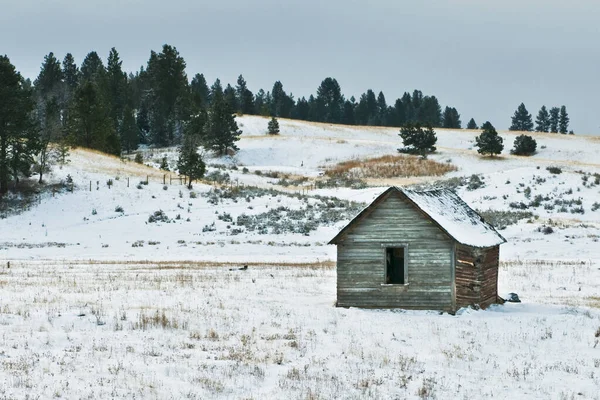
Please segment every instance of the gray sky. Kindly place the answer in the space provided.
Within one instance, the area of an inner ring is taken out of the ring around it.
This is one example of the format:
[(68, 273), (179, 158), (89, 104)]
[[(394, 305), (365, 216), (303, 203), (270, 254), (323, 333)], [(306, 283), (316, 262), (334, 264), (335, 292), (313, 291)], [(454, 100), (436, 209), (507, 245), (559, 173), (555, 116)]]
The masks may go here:
[(506, 129), (517, 106), (523, 101), (534, 118), (543, 103), (548, 107), (566, 105), (574, 132), (600, 135), (600, 106), (597, 99), (600, 91), (600, 2), (596, 0), (510, 0), (494, 1), (482, 0), (412, 1), (386, 0), (361, 1), (353, 0), (261, 0), (252, 2), (241, 0), (217, 0), (209, 2), (200, 0), (0, 0), (0, 53), (7, 54), (24, 76), (34, 79), (46, 54), (52, 50), (60, 60), (70, 51), (79, 65), (89, 51), (96, 50), (105, 60), (111, 47), (117, 48), (129, 72), (147, 63), (151, 49), (159, 51), (164, 43), (174, 45), (186, 60), (188, 77), (203, 72), (210, 84), (218, 76), (223, 82), (234, 84), (239, 74), (243, 74), (251, 90), (268, 89), (279, 79), (288, 93), (292, 92), (296, 98), (313, 94), (322, 80), (329, 76), (337, 79), (346, 97), (357, 97), (371, 87), (377, 94), (382, 89), (390, 105), (406, 91), (417, 89), (436, 95), (443, 106), (450, 105), (458, 109), (464, 125), (473, 116), (479, 125), (489, 119), (498, 129)]

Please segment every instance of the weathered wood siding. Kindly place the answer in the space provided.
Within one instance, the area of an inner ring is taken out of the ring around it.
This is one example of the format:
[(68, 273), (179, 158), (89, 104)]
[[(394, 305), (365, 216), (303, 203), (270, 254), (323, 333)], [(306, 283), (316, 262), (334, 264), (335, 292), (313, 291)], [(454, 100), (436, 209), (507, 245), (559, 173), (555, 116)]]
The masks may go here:
[[(453, 310), (453, 255), (454, 241), (418, 210), (413, 207), (401, 194), (393, 193), (377, 206), (374, 211), (353, 227), (337, 245), (337, 306), (376, 307), (396, 307), (410, 309), (422, 309)], [(405, 255), (408, 271), (407, 285), (385, 285), (385, 244), (404, 244), (408, 246)]]
[(478, 306), (485, 308), (497, 302), (497, 289), (499, 257), (499, 246), (486, 249), (479, 249), (457, 244), (456, 255), (456, 302), (457, 308), (469, 306)]

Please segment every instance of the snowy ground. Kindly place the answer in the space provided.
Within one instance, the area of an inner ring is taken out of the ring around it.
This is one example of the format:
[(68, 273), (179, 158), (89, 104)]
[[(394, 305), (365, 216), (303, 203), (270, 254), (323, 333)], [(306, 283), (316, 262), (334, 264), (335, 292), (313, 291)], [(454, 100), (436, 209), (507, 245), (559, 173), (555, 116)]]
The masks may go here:
[[(532, 213), (499, 232), (509, 241), (501, 247), (500, 291), (519, 293), (524, 303), (495, 307), (486, 311), (464, 310), (455, 316), (424, 312), (335, 309), (335, 248), (326, 244), (357, 211), (386, 188), (381, 186), (363, 189), (283, 187), (268, 172), (307, 177), (306, 186), (318, 178), (323, 168), (344, 160), (394, 154), (401, 144), (396, 129), (348, 127), (280, 120), (281, 136), (267, 136), (265, 118), (248, 116), (237, 118), (243, 133), (236, 156), (209, 159), (210, 170), (231, 175), (230, 192), (245, 191), (243, 196), (214, 195), (221, 185), (195, 184), (192, 192), (169, 177), (177, 175), (83, 150), (72, 151), (71, 162), (49, 176), (54, 183), (72, 177), (76, 190), (41, 193), (39, 203), (19, 215), (0, 214), (0, 394), (7, 398), (41, 397), (88, 398), (349, 398), (600, 398), (600, 205), (599, 162), (600, 142), (594, 138), (537, 134), (539, 153), (528, 158), (505, 155), (494, 160), (483, 159), (472, 149), (475, 132), (438, 130), (438, 153), (430, 158), (454, 164), (458, 169), (442, 179), (452, 178), (459, 194), (474, 208), (484, 210)], [(175, 149), (145, 149), (146, 163), (156, 165), (164, 155), (173, 164)], [(386, 184), (430, 183), (438, 178), (400, 178), (387, 180)], [(169, 222), (149, 222), (150, 216), (162, 209)], [(268, 222), (262, 229), (243, 223), (255, 217)], [(516, 134), (502, 133), (508, 150)], [(247, 263), (249, 271), (229, 271)], [(546, 167), (560, 167), (561, 173), (552, 173)], [(250, 189), (248, 185), (277, 191)], [(478, 173), (481, 183), (469, 177)]]

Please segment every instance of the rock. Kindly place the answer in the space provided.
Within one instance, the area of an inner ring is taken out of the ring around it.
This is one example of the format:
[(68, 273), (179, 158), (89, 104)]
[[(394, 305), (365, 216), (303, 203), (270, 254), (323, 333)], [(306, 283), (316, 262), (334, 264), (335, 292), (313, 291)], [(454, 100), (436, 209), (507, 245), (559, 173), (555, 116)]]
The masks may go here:
[(503, 297), (506, 302), (516, 303), (520, 303), (521, 301), (516, 293), (509, 293)]

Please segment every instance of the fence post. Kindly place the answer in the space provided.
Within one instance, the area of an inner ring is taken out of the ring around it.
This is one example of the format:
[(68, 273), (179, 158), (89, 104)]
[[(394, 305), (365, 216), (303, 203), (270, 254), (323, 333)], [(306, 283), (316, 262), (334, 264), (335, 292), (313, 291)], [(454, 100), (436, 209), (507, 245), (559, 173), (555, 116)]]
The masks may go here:
[(166, 174), (163, 174), (163, 185), (167, 184), (166, 183)]
[(127, 186), (129, 189), (129, 177), (127, 177)]
[(92, 181), (90, 179), (89, 189), (91, 193), (92, 190)]

